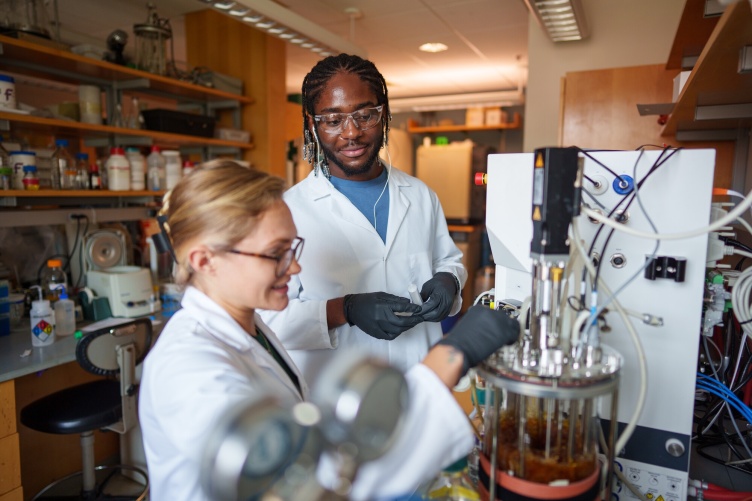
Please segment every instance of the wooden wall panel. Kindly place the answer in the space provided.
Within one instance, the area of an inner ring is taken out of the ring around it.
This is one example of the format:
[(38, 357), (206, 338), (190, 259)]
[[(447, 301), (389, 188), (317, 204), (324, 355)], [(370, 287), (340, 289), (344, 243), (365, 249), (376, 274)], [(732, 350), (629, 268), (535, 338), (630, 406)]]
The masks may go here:
[(0, 495), (0, 501), (23, 501), (23, 491), (21, 487), (19, 487), (7, 493)]
[[(563, 83), (561, 127), (561, 145), (595, 149), (631, 150), (647, 144), (662, 146), (667, 142), (667, 138), (661, 136), (662, 124), (658, 123), (658, 115), (640, 116), (636, 104), (651, 104), (672, 102), (673, 79), (678, 70), (666, 70), (663, 65), (648, 65), (643, 66), (573, 72), (567, 73)], [(715, 186), (731, 188), (734, 142), (679, 142), (672, 140), (669, 144), (689, 148), (716, 148)]]
[(244, 94), (256, 99), (253, 105), (243, 107), (242, 122), (244, 129), (251, 132), (255, 148), (245, 153), (245, 159), (260, 169), (284, 177), (285, 173), (285, 114), (286, 92), (285, 80), (286, 50), (285, 42), (253, 28), (243, 22), (212, 10), (205, 10), (185, 15), (187, 62), (193, 67), (205, 67), (241, 79), (244, 84)]
[(7, 493), (21, 486), (21, 472), (19, 452), (19, 435), (15, 433), (0, 439), (0, 493)]
[(0, 384), (0, 438), (16, 433), (15, 393), (15, 386), (13, 381), (7, 381)]

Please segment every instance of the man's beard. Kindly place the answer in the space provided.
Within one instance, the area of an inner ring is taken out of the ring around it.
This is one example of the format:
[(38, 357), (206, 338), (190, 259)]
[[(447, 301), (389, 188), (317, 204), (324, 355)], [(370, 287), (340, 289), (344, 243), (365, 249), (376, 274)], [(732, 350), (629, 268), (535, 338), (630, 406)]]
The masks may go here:
[(365, 173), (369, 171), (378, 159), (379, 153), (379, 149), (375, 149), (362, 167), (356, 168), (349, 167), (341, 162), (333, 153), (330, 149), (322, 146), (327, 161), (332, 162), (338, 166), (347, 177), (354, 177)]

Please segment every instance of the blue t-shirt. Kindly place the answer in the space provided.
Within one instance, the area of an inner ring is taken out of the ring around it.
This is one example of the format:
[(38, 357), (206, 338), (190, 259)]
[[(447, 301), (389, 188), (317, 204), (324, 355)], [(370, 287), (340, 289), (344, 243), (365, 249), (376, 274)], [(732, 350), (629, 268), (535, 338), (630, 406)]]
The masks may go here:
[(385, 187), (388, 177), (388, 169), (384, 168), (378, 177), (367, 181), (353, 181), (332, 176), (330, 180), (335, 188), (349, 199), (374, 227), (381, 238), (385, 243), (388, 222), (389, 202), (389, 188)]

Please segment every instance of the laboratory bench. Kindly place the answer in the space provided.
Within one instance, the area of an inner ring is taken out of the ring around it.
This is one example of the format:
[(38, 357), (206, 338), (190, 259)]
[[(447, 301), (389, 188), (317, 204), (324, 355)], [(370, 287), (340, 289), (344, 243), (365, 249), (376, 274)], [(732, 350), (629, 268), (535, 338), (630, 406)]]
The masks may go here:
[[(43, 347), (32, 347), (28, 316), (19, 326), (12, 328), (10, 335), (0, 337), (0, 501), (20, 501), (38, 491), (53, 480), (80, 470), (81, 465), (80, 435), (61, 435), (41, 433), (19, 425), (20, 410), (31, 402), (56, 391), (101, 378), (85, 371), (77, 363), (75, 354), (77, 339), (72, 335), (57, 338), (53, 344)], [(95, 432), (95, 457), (98, 464), (117, 456), (120, 450), (119, 434), (107, 432)], [(154, 314), (154, 333), (158, 334), (166, 320), (159, 314)], [(78, 328), (86, 327), (87, 323), (79, 323)]]

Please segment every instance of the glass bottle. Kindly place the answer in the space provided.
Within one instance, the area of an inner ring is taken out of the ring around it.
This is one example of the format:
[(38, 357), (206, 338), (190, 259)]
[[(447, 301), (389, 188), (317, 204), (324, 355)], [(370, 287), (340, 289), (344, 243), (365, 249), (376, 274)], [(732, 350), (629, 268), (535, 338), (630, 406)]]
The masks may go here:
[(48, 259), (47, 266), (43, 271), (41, 277), (41, 285), (44, 292), (45, 299), (49, 300), (53, 304), (59, 299), (63, 290), (67, 290), (67, 277), (62, 267), (62, 261), (59, 259)]
[(148, 169), (148, 189), (154, 191), (164, 190), (166, 186), (165, 161), (158, 146), (152, 146), (151, 151), (146, 160)]
[(89, 177), (88, 165), (88, 161), (89, 157), (87, 153), (78, 153), (76, 156), (76, 188), (85, 190), (91, 188)]
[(99, 166), (95, 163), (90, 165), (89, 172), (89, 182), (91, 190), (102, 190), (102, 184), (100, 175), (99, 170)]
[(36, 166), (28, 165), (23, 167), (24, 176), (22, 180), (25, 190), (36, 191), (40, 189), (39, 179), (37, 175), (37, 170)]
[(3, 136), (0, 136), (0, 168), (10, 168), (11, 166), (10, 161), (10, 157), (9, 153), (2, 144), (3, 140)]
[(469, 479), (467, 473), (467, 459), (463, 458), (446, 468), (432, 481), (428, 485), (422, 492), (423, 499), (437, 500), (466, 501), (479, 501), (480, 497), (476, 488)]
[(51, 180), (53, 189), (73, 189), (75, 180), (75, 162), (68, 150), (68, 141), (64, 139), (59, 139), (55, 141), (56, 149), (52, 157), (52, 161)]

